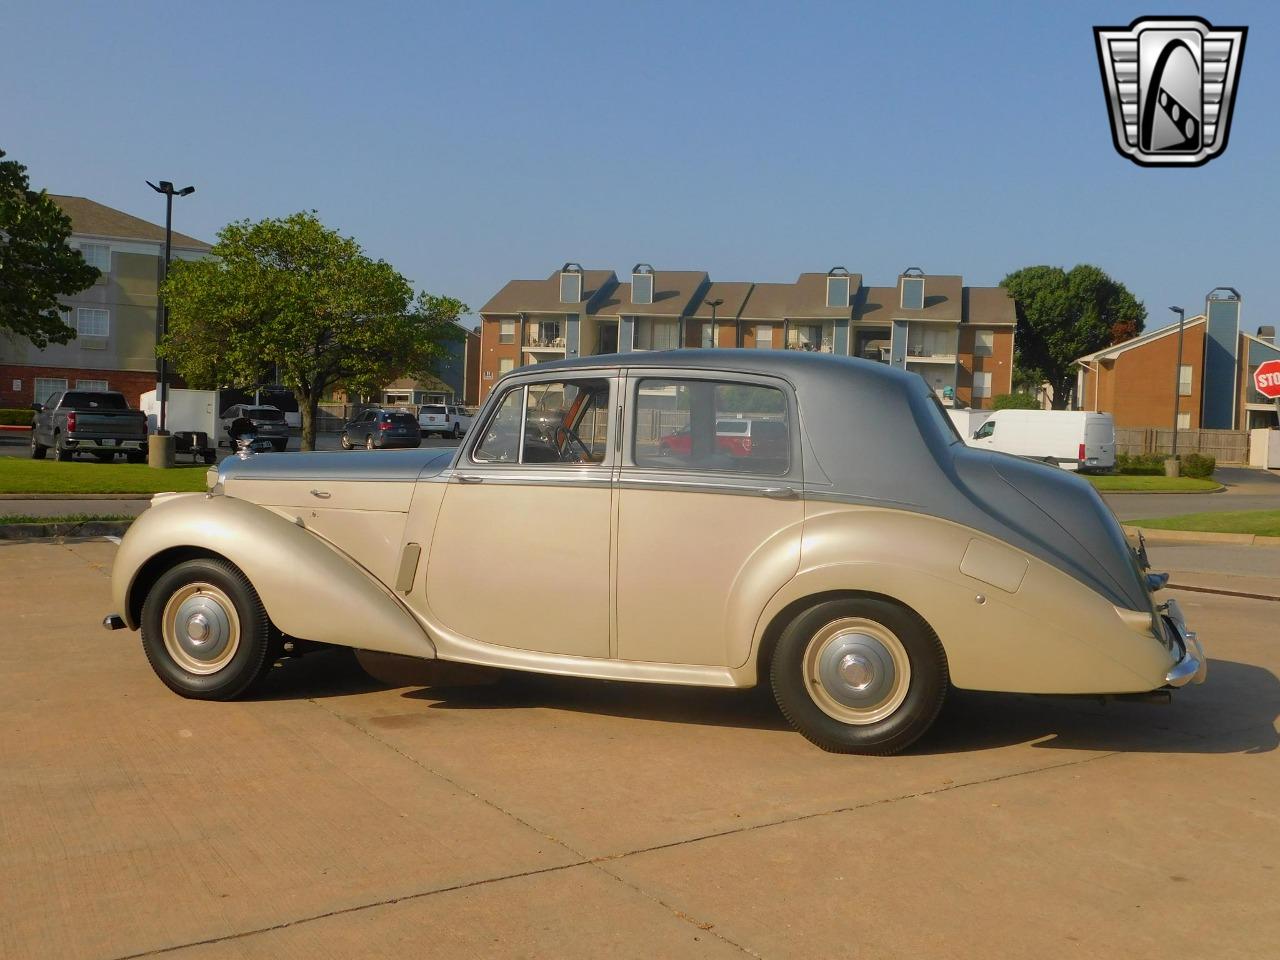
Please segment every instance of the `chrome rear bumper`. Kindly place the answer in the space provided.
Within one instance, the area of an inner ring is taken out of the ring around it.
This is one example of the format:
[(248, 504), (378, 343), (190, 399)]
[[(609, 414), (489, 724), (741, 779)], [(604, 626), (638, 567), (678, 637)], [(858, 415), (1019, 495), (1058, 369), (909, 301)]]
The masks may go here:
[(1207, 673), (1207, 659), (1195, 632), (1187, 629), (1185, 619), (1176, 600), (1171, 599), (1162, 606), (1162, 615), (1167, 629), (1172, 637), (1175, 650), (1181, 656), (1165, 676), (1166, 684), (1172, 687), (1181, 687), (1191, 683), (1203, 683)]

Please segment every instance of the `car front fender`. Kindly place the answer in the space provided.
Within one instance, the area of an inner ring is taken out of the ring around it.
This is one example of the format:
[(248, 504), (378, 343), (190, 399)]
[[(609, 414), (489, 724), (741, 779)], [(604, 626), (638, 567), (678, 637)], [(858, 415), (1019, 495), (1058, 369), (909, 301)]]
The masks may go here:
[(425, 630), (385, 586), (347, 556), (300, 525), (248, 501), (218, 495), (190, 494), (163, 496), (135, 521), (122, 539), (112, 572), (112, 593), (115, 606), (129, 628), (137, 630), (146, 589), (165, 568), (192, 556), (217, 555), (236, 565), (255, 587), (272, 622), (285, 634), (301, 639), (433, 659), (436, 650)]

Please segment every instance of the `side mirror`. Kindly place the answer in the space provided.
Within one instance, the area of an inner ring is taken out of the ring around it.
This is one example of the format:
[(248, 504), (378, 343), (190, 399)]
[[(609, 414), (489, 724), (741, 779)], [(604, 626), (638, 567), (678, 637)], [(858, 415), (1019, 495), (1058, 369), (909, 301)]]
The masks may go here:
[(34, 402), (30, 406), (33, 411), (37, 412), (41, 412), (44, 408), (44, 403)]

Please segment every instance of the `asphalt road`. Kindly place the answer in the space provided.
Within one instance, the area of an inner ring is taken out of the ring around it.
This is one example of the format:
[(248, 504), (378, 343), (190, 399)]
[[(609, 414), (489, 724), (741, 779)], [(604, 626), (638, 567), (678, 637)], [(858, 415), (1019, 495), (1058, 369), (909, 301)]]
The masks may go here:
[(1274, 799), (1280, 791), (1277, 603), (1185, 593), (1179, 598), (1212, 657), (1206, 685), (1179, 691), (1172, 705), (1112, 704), (976, 693), (954, 695), (932, 733), (907, 755), (883, 759), (826, 755), (789, 730), (766, 693), (528, 678), (494, 684), (492, 676), (383, 664), (384, 684), (365, 679), (328, 653), (280, 666), (256, 699), (226, 704), (181, 700), (153, 677), (134, 634), (101, 632), (114, 547), (108, 543), (0, 545), (0, 841), (0, 954), (8, 960), (163, 956), (184, 959), (335, 957), (786, 957), (1272, 957), (1280, 934), (1280, 840)]
[(1106, 494), (1104, 498), (1122, 521), (1204, 512), (1223, 512), (1280, 509), (1280, 472), (1238, 467), (1221, 467), (1215, 473), (1215, 478), (1228, 487), (1224, 492), (1200, 494)]

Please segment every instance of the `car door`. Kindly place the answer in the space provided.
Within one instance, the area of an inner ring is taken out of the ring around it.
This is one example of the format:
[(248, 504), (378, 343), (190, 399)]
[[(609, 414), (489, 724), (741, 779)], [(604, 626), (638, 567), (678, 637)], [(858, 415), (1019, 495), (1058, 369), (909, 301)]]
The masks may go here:
[(486, 643), (545, 653), (603, 658), (610, 655), (610, 569), (614, 415), (618, 379), (612, 374), (548, 375), (524, 379), (507, 387), (490, 410), (485, 426), (474, 431), (463, 446), (447, 486), (432, 537), (426, 578), (427, 602), (433, 616), (454, 633)]
[[(615, 586), (617, 657), (627, 660), (735, 667), (745, 660), (756, 615), (798, 569), (804, 512), (798, 424), (794, 397), (788, 385), (774, 378), (697, 372), (631, 371), (626, 384), (623, 447), (618, 478)], [(717, 426), (750, 419), (750, 437), (726, 443)], [(663, 442), (674, 434), (679, 443)]]

